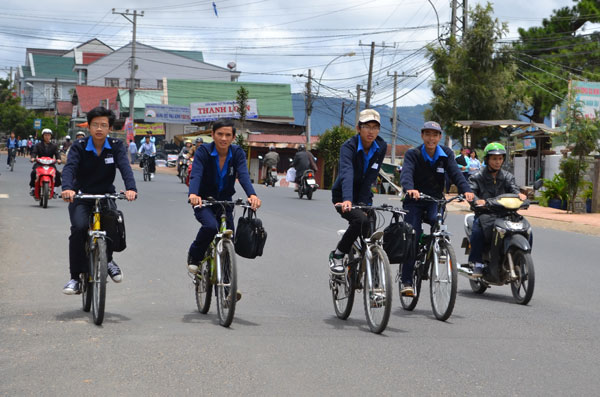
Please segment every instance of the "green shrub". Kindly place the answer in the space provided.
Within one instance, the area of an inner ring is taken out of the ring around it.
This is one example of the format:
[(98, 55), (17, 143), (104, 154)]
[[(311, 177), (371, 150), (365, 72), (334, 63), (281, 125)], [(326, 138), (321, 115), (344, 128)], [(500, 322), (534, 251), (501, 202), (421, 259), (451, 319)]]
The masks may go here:
[(544, 184), (545, 190), (541, 192), (542, 196), (547, 203), (551, 199), (559, 199), (562, 201), (568, 201), (568, 187), (565, 178), (556, 173), (552, 179), (544, 179)]

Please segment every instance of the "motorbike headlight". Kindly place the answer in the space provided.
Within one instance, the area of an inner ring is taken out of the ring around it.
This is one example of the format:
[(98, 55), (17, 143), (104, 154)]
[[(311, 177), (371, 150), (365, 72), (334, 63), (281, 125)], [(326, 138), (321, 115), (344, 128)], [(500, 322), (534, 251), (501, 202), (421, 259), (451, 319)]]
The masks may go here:
[(516, 222), (506, 221), (506, 226), (507, 224), (508, 229), (513, 230), (522, 230), (523, 228), (523, 223), (521, 222)]
[(506, 230), (500, 227), (496, 226), (495, 228), (497, 232), (500, 236), (502, 238), (503, 238), (505, 233), (506, 233)]

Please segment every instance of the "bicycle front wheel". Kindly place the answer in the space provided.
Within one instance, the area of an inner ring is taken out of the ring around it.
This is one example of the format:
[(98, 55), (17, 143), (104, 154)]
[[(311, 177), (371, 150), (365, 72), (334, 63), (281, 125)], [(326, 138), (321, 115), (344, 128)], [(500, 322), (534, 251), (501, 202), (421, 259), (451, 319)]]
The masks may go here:
[(401, 304), (404, 310), (413, 311), (417, 305), (421, 291), (421, 277), (419, 273), (420, 269), (416, 268), (413, 272), (413, 286), (415, 293), (411, 296), (402, 295), (401, 288), (402, 290), (400, 276), (398, 282), (398, 288), (400, 299)]
[(107, 264), (106, 241), (100, 238), (97, 238), (95, 247), (91, 254), (93, 256), (92, 271), (93, 298), (92, 301), (92, 312), (94, 323), (97, 325), (101, 325), (104, 317), (106, 292), (107, 272)]
[(338, 318), (345, 320), (348, 318), (352, 310), (355, 296), (355, 275), (358, 264), (353, 262), (360, 260), (360, 253), (353, 244), (351, 251), (348, 256), (348, 262), (351, 268), (348, 268), (343, 276), (330, 276), (330, 284), (335, 313)]
[(457, 264), (454, 251), (450, 244), (440, 239), (438, 249), (434, 249), (431, 260), (430, 295), (432, 308), (435, 316), (438, 320), (443, 321), (447, 320), (452, 313), (455, 303), (457, 288)]
[(209, 310), (211, 303), (212, 295), (211, 268), (211, 264), (209, 260), (207, 260), (202, 262), (194, 280), (196, 296), (196, 300), (198, 311), (203, 314), (206, 314)]
[(368, 324), (371, 331), (378, 334), (382, 332), (386, 328), (390, 315), (392, 303), (392, 285), (388, 258), (382, 248), (378, 246), (371, 247), (372, 257), (364, 276), (364, 307)]
[(237, 298), (237, 277), (235, 253), (233, 243), (229, 240), (222, 240), (222, 251), (218, 253), (220, 260), (220, 278), (217, 279), (216, 289), (217, 309), (220, 325), (225, 327), (229, 327), (233, 320)]

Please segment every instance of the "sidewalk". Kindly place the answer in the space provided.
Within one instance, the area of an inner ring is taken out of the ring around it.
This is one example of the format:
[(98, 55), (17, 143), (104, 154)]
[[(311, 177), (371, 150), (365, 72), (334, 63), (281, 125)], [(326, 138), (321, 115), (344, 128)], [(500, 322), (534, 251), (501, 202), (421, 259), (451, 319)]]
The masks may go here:
[[(528, 209), (519, 211), (519, 213), (527, 218), (533, 224), (531, 225), (561, 230), (571, 231), (600, 236), (600, 213), (595, 213), (573, 214), (566, 211), (537, 205), (531, 205)], [(460, 203), (454, 202), (447, 207), (454, 212), (470, 212), (468, 203), (464, 202)]]

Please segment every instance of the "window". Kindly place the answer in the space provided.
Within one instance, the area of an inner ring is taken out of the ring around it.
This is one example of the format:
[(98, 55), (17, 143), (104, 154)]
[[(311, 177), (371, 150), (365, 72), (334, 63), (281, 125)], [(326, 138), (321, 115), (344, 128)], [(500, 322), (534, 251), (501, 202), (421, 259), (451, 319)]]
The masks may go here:
[(161, 79), (159, 80), (157, 80), (157, 89), (162, 90), (163, 88), (163, 80)]
[[(134, 82), (134, 88), (140, 88), (140, 79), (135, 79)], [(130, 79), (126, 79), (126, 84), (127, 88), (130, 88)]]
[(108, 87), (119, 87), (119, 79), (117, 78), (105, 78), (105, 86)]

